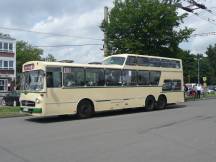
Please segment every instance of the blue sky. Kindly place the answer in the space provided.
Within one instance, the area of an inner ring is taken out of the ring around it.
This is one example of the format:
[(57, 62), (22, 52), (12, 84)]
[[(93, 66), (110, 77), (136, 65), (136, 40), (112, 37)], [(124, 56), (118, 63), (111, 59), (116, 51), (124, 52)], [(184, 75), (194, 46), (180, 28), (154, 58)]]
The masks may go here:
[[(65, 34), (74, 36), (89, 37), (103, 39), (103, 34), (99, 28), (100, 24), (103, 19), (103, 10), (104, 6), (112, 7), (112, 0), (51, 0), (0, 0), (0, 15), (1, 19), (0, 23), (0, 27), (12, 27), (23, 28), (31, 30), (53, 33)], [(101, 50), (102, 46), (87, 46), (83, 47), (75, 47), (53, 48), (43, 48), (45, 56), (49, 53), (53, 54), (58, 60), (69, 59), (75, 60), (77, 62), (85, 63), (95, 61), (99, 61), (103, 59), (103, 51)], [(77, 39), (76, 38), (60, 37), (13, 31), (0, 29), (0, 32), (7, 33), (19, 40), (24, 40), (34, 45), (80, 44), (90, 44), (94, 43), (98, 44), (102, 44), (103, 42), (99, 40)], [(200, 3), (204, 3), (207, 7), (213, 11), (213, 15), (205, 11), (198, 10), (196, 11), (202, 19), (192, 14), (191, 13), (182, 26), (194, 27), (197, 30), (193, 33), (199, 33), (212, 32), (216, 31), (216, 1), (212, 0), (199, 0)], [(216, 43), (216, 36), (208, 36), (206, 37), (198, 37), (192, 38), (187, 42), (183, 42), (180, 47), (191, 51), (195, 54), (200, 53), (204, 53), (209, 45)], [(208, 18), (211, 19), (212, 24), (207, 21)], [(179, 10), (180, 14), (185, 11)]]

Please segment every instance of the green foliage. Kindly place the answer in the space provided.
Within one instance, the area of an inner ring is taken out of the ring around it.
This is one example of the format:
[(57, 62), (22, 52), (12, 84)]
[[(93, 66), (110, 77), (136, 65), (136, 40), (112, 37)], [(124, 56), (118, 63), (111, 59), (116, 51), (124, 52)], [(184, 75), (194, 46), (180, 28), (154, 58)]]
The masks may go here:
[(17, 73), (21, 73), (22, 71), (22, 65), (26, 62), (30, 61), (41, 60), (41, 55), (43, 54), (43, 50), (38, 48), (36, 48), (26, 42), (22, 41), (17, 41), (16, 46), (17, 68)]
[(207, 49), (206, 54), (208, 57), (208, 61), (211, 68), (210, 69), (210, 73), (212, 74), (211, 81), (213, 84), (216, 84), (216, 43), (214, 46), (210, 45)]
[(109, 16), (109, 23), (103, 22), (101, 26), (102, 30), (107, 33), (107, 37), (108, 47), (110, 52), (109, 55), (112, 54), (127, 53), (142, 54), (157, 55), (162, 56), (175, 57), (178, 50), (178, 45), (183, 41), (188, 39), (190, 35), (193, 31), (193, 29), (184, 27), (186, 28), (180, 29), (178, 28), (183, 21), (183, 19), (187, 16), (186, 14), (178, 15), (177, 8), (174, 4), (180, 1), (176, 0), (175, 1), (169, 0), (125, 0), (126, 1), (119, 0), (114, 0), (114, 6), (111, 10)]
[(197, 82), (197, 65), (196, 56), (190, 53), (190, 51), (184, 51), (180, 49), (179, 49), (177, 53), (177, 58), (182, 59), (183, 64), (184, 80), (185, 83), (193, 83)]
[(42, 59), (43, 61), (54, 62), (56, 61), (56, 59), (52, 54), (48, 54), (48, 56)]

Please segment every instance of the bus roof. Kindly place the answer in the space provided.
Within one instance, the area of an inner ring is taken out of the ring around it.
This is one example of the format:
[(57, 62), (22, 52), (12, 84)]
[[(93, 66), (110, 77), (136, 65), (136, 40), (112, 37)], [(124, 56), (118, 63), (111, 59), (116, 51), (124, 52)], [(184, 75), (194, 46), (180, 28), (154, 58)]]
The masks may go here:
[(116, 55), (112, 55), (105, 58), (105, 59), (111, 57), (128, 57), (129, 56), (142, 57), (154, 58), (165, 59), (172, 60), (181, 61), (181, 59), (173, 58), (165, 57), (153, 56), (149, 55), (145, 55), (131, 54), (118, 54)]
[[(61, 66), (70, 67), (78, 67), (101, 68), (108, 68), (113, 69), (111, 68), (117, 69), (121, 69), (125, 68), (125, 65), (117, 65), (113, 64), (109, 65), (99, 64), (86, 64), (70, 63), (58, 62), (54, 62), (36, 61), (29, 61), (31, 62), (26, 62), (23, 66), (23, 71), (29, 71), (38, 69), (42, 69), (45, 70), (45, 67), (50, 66), (63, 67)], [(170, 60), (174, 60), (182, 62), (181, 59), (170, 58), (154, 56), (145, 55), (127, 54), (117, 54), (119, 55), (114, 55), (106, 57), (106, 58), (113, 57), (123, 57), (125, 58), (129, 56), (144, 57), (153, 58), (166, 59)], [(148, 69), (153, 68), (157, 69), (159, 67), (144, 67)], [(131, 69), (137, 68), (136, 66), (134, 67), (131, 66)], [(35, 66), (33, 70), (31, 65)], [(142, 68), (143, 67), (139, 67), (138, 69)], [(170, 71), (169, 69), (166, 70)], [(26, 67), (28, 68), (25, 68)]]
[[(72, 67), (70, 66), (77, 67), (83, 67), (98, 68), (109, 68), (122, 69), (123, 67), (123, 65), (111, 65), (95, 64), (85, 64), (69, 63), (56, 62), (52, 62), (36, 61), (29, 61), (31, 62), (26, 62), (23, 66), (23, 71), (31, 71), (29, 70), (24, 70), (24, 67), (29, 65), (33, 65), (36, 66), (35, 69), (39, 69), (39, 67), (43, 67), (50, 66), (50, 67), (54, 66), (59, 67), (57, 66), (61, 67), (63, 66), (68, 67)], [(31, 70), (33, 70), (32, 68)]]

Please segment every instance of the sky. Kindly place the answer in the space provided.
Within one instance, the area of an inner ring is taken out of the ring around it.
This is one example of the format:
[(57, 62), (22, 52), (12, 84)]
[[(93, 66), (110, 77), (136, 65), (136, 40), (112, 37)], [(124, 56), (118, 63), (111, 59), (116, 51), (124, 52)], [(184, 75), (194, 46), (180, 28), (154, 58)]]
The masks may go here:
[[(35, 46), (64, 45), (89, 44), (100, 44), (92, 46), (63, 47), (53, 48), (43, 47), (44, 52), (44, 56), (51, 54), (55, 56), (59, 60), (63, 60), (68, 59), (73, 60), (78, 63), (85, 63), (103, 60), (103, 54), (102, 45), (103, 33), (99, 28), (104, 16), (104, 6), (113, 7), (113, 0), (35, 0), (0, 0), (0, 32), (5, 34), (9, 34), (18, 40), (24, 40)], [(198, 0), (196, 1), (206, 5), (212, 12), (212, 13), (202, 10), (195, 10), (199, 15), (199, 17), (193, 14), (189, 14), (182, 25), (183, 28), (185, 26), (194, 28), (195, 30), (194, 34), (199, 33), (216, 32), (216, 0)], [(205, 53), (208, 46), (216, 43), (216, 35), (209, 35), (211, 36), (193, 37), (187, 41), (180, 44), (181, 48), (188, 50), (195, 54), (200, 53)], [(1, 27), (17, 28), (21, 28), (36, 31), (60, 34), (69, 35), (68, 37), (63, 37), (57, 36), (15, 31), (3, 29)], [(179, 10), (179, 13), (184, 13), (184, 10)], [(184, 6), (188, 5), (185, 1)], [(92, 39), (86, 39), (88, 38), (94, 38)]]

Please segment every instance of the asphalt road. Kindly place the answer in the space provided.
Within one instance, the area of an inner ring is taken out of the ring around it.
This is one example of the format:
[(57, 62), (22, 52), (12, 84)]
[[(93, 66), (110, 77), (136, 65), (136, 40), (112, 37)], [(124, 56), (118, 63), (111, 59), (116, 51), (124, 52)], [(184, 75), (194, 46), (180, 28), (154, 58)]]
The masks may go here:
[(189, 102), (179, 105), (170, 107), (169, 109), (160, 111), (146, 112), (139, 109), (97, 114), (94, 118), (83, 120), (79, 120), (74, 117), (58, 117), (42, 119), (28, 117), (24, 117), (5, 119), (0, 119), (0, 162), (145, 162), (216, 162), (216, 99), (206, 100), (193, 102)]

